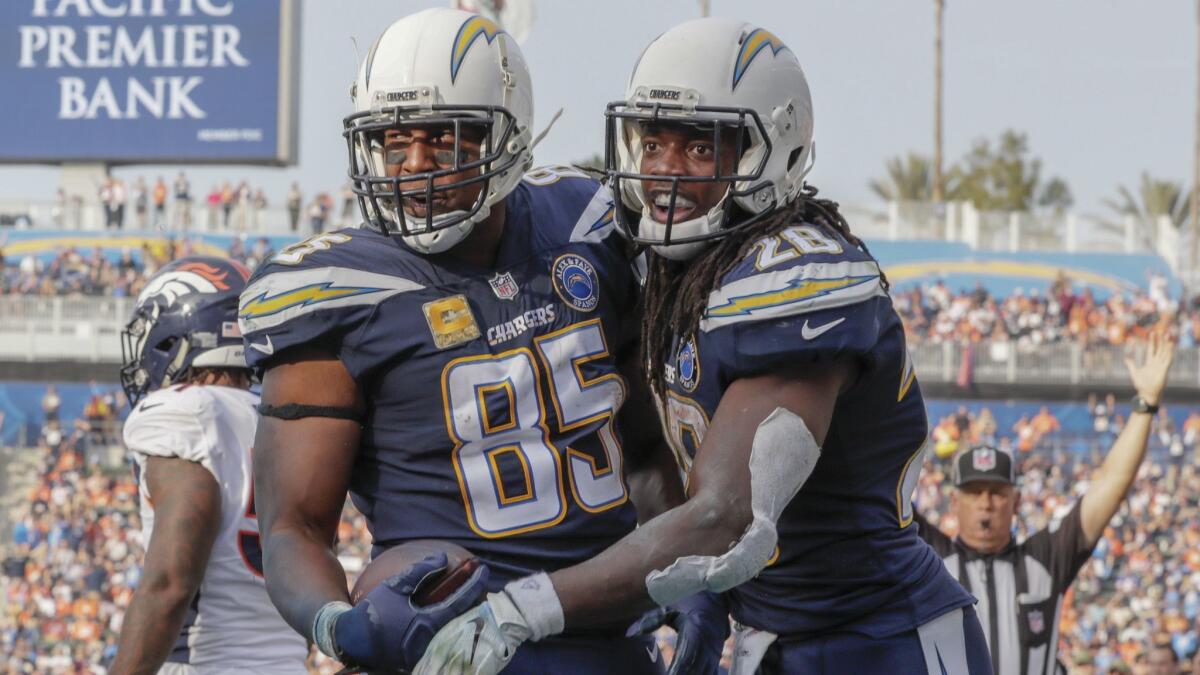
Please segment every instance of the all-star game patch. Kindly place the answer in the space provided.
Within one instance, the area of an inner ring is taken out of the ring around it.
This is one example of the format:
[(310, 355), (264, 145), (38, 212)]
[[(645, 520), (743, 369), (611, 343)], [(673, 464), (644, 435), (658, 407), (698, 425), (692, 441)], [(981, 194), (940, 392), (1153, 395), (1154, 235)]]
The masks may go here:
[(465, 296), (459, 294), (426, 303), (422, 307), (436, 347), (441, 350), (471, 341), (480, 337), (481, 333)]
[(555, 291), (565, 303), (582, 312), (592, 312), (599, 304), (599, 282), (594, 268), (588, 260), (576, 254), (564, 254), (555, 260), (551, 269), (551, 275)]

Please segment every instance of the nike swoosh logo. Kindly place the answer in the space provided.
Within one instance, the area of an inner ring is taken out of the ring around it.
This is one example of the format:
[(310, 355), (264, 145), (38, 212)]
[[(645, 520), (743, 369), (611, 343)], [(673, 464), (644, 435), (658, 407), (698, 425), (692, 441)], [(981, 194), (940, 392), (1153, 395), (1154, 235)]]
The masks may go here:
[(275, 350), (270, 335), (266, 336), (266, 344), (249, 343), (250, 347), (259, 351), (267, 355), (272, 355)]
[(659, 647), (656, 641), (652, 647), (644, 647), (652, 663), (657, 662), (659, 653)]
[(845, 321), (846, 317), (843, 317), (816, 327), (810, 327), (807, 319), (801, 329), (802, 337), (807, 340), (811, 340), (816, 338)]
[(140, 406), (139, 411), (143, 412), (147, 410), (162, 406), (165, 404), (161, 402), (154, 404), (144, 403)]

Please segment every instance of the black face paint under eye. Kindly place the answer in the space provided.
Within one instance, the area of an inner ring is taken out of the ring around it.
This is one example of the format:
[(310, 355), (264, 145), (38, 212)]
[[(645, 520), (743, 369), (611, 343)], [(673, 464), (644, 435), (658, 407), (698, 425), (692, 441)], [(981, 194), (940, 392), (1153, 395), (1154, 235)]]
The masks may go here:
[[(444, 168), (448, 168), (454, 166), (454, 154), (453, 150), (447, 149), (435, 150), (433, 154), (435, 163)], [(469, 161), (469, 155), (468, 151), (459, 149), (459, 163), (463, 164)]]
[(407, 149), (387, 149), (384, 153), (384, 160), (386, 165), (396, 166), (404, 164), (407, 159)]

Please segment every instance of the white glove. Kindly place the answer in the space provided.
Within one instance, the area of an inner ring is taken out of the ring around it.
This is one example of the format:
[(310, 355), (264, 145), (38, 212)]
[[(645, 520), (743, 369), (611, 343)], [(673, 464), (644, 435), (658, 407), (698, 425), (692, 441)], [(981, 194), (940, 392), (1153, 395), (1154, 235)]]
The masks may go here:
[(515, 655), (518, 647), (527, 640), (536, 640), (561, 632), (564, 623), (561, 605), (546, 574), (541, 573), (508, 583), (502, 592), (488, 594), (486, 601), (453, 619), (436, 634), (414, 670), (412, 675), (496, 675), (505, 668)]

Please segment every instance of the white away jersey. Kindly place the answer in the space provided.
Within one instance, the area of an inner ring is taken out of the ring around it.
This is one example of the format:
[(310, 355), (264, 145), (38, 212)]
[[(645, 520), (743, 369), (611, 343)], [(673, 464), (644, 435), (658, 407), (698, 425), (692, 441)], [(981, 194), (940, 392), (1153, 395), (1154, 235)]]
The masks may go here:
[[(254, 507), (251, 450), (256, 428), (258, 396), (250, 392), (222, 386), (177, 385), (151, 393), (136, 406), (124, 425), (124, 437), (140, 476), (149, 457), (177, 457), (199, 463), (213, 474), (221, 488), (221, 523), (205, 575), (169, 662), (191, 664), (200, 673), (304, 673), (307, 642), (284, 622), (268, 598), (262, 574), (262, 556)], [(138, 481), (144, 542), (148, 547), (154, 526), (154, 509), (143, 481)]]

